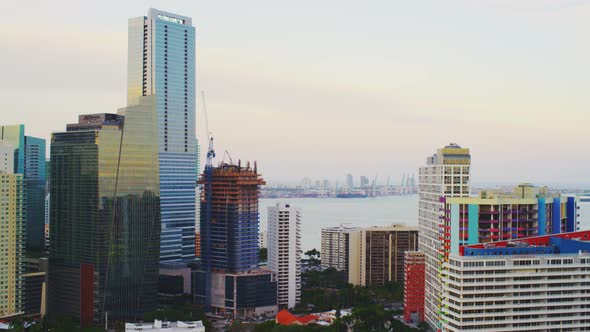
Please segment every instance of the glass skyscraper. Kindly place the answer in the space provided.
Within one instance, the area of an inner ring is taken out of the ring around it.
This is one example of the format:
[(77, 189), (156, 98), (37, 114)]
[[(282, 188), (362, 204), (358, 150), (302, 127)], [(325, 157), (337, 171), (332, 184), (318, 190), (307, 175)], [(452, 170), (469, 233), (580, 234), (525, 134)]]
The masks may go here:
[(141, 319), (144, 313), (157, 309), (157, 296), (160, 232), (159, 167), (157, 153), (157, 133), (155, 96), (138, 98), (137, 104), (119, 110), (118, 114), (101, 114), (81, 115), (77, 124), (68, 125), (67, 132), (53, 133), (51, 149), (50, 226), (49, 309), (50, 319), (55, 320), (68, 316), (78, 319), (82, 325), (103, 321), (106, 313), (113, 320), (126, 319), (135, 321)]
[(128, 50), (128, 105), (135, 105), (140, 96), (156, 96), (158, 146), (162, 225), (160, 261), (192, 261), (195, 256), (195, 207), (198, 154), (195, 127), (195, 29), (190, 18), (150, 8), (148, 16), (129, 19)]
[(46, 168), (46, 144), (44, 139), (34, 137), (25, 135), (25, 125), (14, 125), (0, 126), (0, 139), (8, 143), (14, 147), (14, 173), (22, 174), (24, 178), (24, 187), (26, 218), (26, 247), (28, 251), (33, 251), (37, 252), (44, 249), (44, 233), (45, 213), (44, 204), (45, 200)]

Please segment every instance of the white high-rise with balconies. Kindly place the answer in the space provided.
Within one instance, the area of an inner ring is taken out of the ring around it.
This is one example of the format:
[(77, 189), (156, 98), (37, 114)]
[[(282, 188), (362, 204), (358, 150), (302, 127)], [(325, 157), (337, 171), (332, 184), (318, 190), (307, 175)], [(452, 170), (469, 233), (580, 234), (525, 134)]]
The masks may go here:
[(278, 285), (277, 288), (277, 302), (280, 308), (293, 308), (296, 304), (300, 302), (301, 294), (301, 241), (300, 236), (301, 212), (300, 208), (284, 203), (277, 203), (275, 206), (269, 207), (267, 230), (268, 260), (268, 267), (277, 274)]
[(441, 279), (442, 265), (448, 258), (450, 246), (450, 230), (446, 229), (443, 218), (445, 217), (444, 208), (444, 197), (466, 197), (470, 195), (470, 158), (469, 149), (463, 148), (452, 143), (447, 146), (438, 150), (436, 154), (427, 158), (426, 165), (419, 169), (419, 250), (425, 254), (426, 260), (425, 287), (425, 320), (435, 330), (440, 329), (439, 309), (441, 305), (441, 294), (442, 290)]

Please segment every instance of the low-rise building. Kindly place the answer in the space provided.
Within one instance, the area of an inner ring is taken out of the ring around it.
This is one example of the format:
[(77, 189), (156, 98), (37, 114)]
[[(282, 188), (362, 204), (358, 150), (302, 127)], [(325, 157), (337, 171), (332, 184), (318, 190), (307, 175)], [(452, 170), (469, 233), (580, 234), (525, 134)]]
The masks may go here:
[(291, 313), (287, 310), (282, 310), (276, 315), (275, 322), (280, 325), (306, 325), (316, 323), (319, 317), (313, 314), (302, 316), (297, 316)]
[(205, 332), (205, 328), (202, 321), (178, 321), (174, 322), (155, 320), (154, 323), (125, 323), (125, 332), (147, 331), (152, 332)]

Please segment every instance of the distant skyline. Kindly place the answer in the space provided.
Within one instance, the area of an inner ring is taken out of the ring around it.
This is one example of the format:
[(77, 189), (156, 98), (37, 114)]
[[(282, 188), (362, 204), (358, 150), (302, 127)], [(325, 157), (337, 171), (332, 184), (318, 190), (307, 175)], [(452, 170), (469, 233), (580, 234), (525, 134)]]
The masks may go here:
[[(82, 2), (72, 1), (37, 1), (5, 3), (6, 15), (0, 23), (2, 49), (0, 99), (1, 124), (25, 123), (27, 134), (49, 139), (51, 131), (62, 131), (81, 114), (112, 112), (126, 105), (127, 19), (146, 14), (149, 7), (191, 16), (196, 30), (197, 58), (197, 96), (205, 89), (210, 129), (213, 133), (219, 161), (227, 149), (234, 160), (257, 160), (261, 174), (271, 183), (300, 181), (304, 177), (344, 180), (346, 174), (387, 177), (399, 182), (403, 173), (416, 173), (429, 154), (452, 141), (471, 149), (473, 183), (590, 184), (588, 151), (590, 114), (590, 1), (521, 0), (375, 1), (301, 1), (286, 4), (272, 1), (226, 2), (185, 1), (120, 1)], [(197, 129), (203, 158), (207, 148), (205, 122), (198, 97)]]

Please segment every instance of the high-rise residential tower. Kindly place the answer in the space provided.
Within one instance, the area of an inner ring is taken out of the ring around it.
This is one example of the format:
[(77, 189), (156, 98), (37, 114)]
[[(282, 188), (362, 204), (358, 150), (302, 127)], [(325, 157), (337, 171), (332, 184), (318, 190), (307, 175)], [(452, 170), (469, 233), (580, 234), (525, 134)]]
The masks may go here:
[(158, 146), (162, 225), (160, 261), (192, 261), (195, 256), (195, 208), (198, 155), (197, 148), (195, 110), (195, 31), (191, 18), (150, 8), (147, 16), (129, 19), (128, 52), (128, 105), (136, 105), (140, 96), (156, 96), (155, 100), (157, 112)]
[(349, 284), (365, 286), (380, 286), (390, 282), (402, 282), (404, 278), (404, 256), (406, 251), (415, 251), (418, 247), (418, 228), (416, 227), (395, 224), (389, 226), (371, 227), (351, 232), (349, 238), (348, 280)]
[(278, 203), (268, 208), (267, 240), (268, 250), (268, 267), (277, 274), (277, 284), (278, 290), (277, 302), (280, 308), (288, 309), (293, 307), (300, 302), (301, 296), (301, 241), (300, 237), (301, 209), (288, 204)]
[(120, 109), (118, 114), (102, 114), (80, 115), (78, 123), (67, 125), (67, 132), (53, 133), (51, 149), (51, 200), (49, 291), (49, 315), (53, 320), (68, 316), (78, 319), (83, 326), (95, 322), (102, 322), (108, 313), (109, 320), (127, 319), (134, 320), (142, 319), (144, 313), (157, 309), (158, 271), (160, 232), (159, 171), (157, 153), (157, 134), (155, 104), (155, 97), (141, 97), (136, 105)]
[(444, 198), (457, 197), (468, 197), (470, 193), (470, 156), (469, 149), (464, 148), (452, 143), (447, 146), (438, 150), (436, 154), (428, 158), (425, 166), (421, 167), (419, 171), (419, 250), (425, 254), (426, 263), (425, 280), (425, 320), (435, 331), (440, 327), (441, 285), (440, 273), (442, 269), (442, 265), (450, 249), (450, 228), (445, 225)]
[(25, 135), (25, 125), (10, 125), (0, 126), (0, 140), (3, 140), (14, 147), (14, 173), (23, 174), (26, 216), (26, 247), (27, 251), (31, 251), (38, 252), (44, 249), (44, 229), (45, 213), (44, 204), (45, 200), (46, 168), (45, 162), (46, 152), (46, 147), (45, 140), (40, 138)]
[(349, 252), (349, 243), (350, 233), (360, 229), (349, 224), (342, 224), (339, 226), (322, 228), (321, 233), (321, 269), (334, 268), (339, 271), (344, 271), (348, 274)]
[[(0, 226), (2, 230), (2, 238), (0, 242), (0, 278), (2, 287), (0, 287), (0, 317), (10, 316), (23, 313), (23, 264), (25, 241), (25, 222), (26, 216), (23, 175), (13, 173), (14, 168), (13, 158), (9, 157), (15, 152), (13, 146), (0, 139), (0, 203)], [(5, 160), (7, 167), (3, 167)]]

